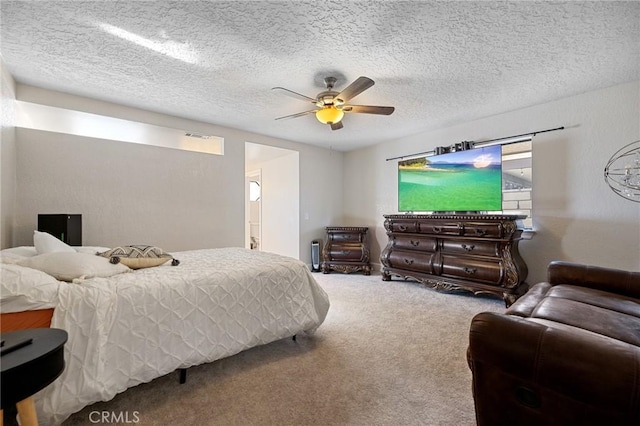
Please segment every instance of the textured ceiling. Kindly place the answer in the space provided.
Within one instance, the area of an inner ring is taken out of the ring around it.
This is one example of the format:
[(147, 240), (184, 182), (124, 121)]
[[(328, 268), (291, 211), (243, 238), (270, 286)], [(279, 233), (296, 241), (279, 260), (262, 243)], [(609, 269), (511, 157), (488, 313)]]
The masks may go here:
[[(141, 2), (17, 1), (1, 0), (1, 53), (6, 66), (18, 82), (197, 120), (345, 151), (429, 130), (504, 112), (640, 78), (640, 2), (495, 2), (373, 1), (163, 1)], [(322, 78), (330, 75), (338, 78), (337, 91), (364, 74), (377, 84), (352, 100), (352, 104), (396, 106), (393, 116), (346, 114), (343, 130), (332, 131), (312, 116), (276, 121), (276, 117), (309, 110), (311, 105), (271, 90), (278, 85), (312, 97), (324, 89)]]

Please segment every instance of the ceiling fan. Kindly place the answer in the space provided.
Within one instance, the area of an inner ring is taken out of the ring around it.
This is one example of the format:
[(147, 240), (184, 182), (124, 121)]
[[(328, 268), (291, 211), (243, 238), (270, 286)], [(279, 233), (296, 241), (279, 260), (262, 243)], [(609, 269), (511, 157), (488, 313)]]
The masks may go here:
[(293, 97), (314, 104), (317, 108), (311, 110), (276, 118), (276, 120), (300, 117), (311, 114), (315, 114), (317, 119), (324, 124), (329, 124), (332, 130), (338, 130), (343, 128), (342, 119), (345, 113), (361, 113), (385, 115), (389, 115), (393, 113), (396, 108), (389, 106), (378, 106), (350, 105), (346, 103), (375, 84), (373, 80), (367, 77), (361, 76), (340, 92), (334, 91), (334, 86), (337, 81), (335, 77), (326, 77), (324, 80), (327, 90), (319, 93), (315, 99), (282, 87), (273, 87), (272, 90), (276, 90)]

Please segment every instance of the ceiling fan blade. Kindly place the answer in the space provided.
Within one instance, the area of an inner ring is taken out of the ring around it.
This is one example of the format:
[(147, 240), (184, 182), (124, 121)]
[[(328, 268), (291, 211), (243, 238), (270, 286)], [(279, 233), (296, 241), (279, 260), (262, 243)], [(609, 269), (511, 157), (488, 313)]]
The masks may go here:
[(338, 130), (343, 128), (343, 125), (341, 120), (340, 122), (334, 123), (329, 126), (331, 126), (331, 130)]
[(274, 119), (276, 120), (287, 119), (291, 118), (295, 118), (303, 116), (314, 113), (318, 110), (316, 108), (315, 110), (311, 110), (298, 113), (280, 117)]
[(395, 108), (390, 106), (375, 106), (353, 105), (344, 105), (341, 109), (345, 112), (360, 113), (374, 114), (385, 115), (389, 115), (394, 112)]
[(291, 97), (305, 101), (309, 101), (315, 103), (316, 99), (308, 97), (308, 96), (301, 94), (285, 88), (281, 87), (273, 87), (272, 90), (282, 91), (282, 93)]
[(373, 80), (367, 77), (361, 76), (352, 83), (341, 92), (334, 97), (337, 99), (341, 99), (344, 103), (361, 93), (375, 84)]

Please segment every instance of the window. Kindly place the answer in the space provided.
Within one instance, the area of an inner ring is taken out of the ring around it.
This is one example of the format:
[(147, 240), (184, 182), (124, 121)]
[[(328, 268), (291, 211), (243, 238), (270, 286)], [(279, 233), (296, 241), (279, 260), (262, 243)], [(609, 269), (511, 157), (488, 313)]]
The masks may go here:
[(256, 201), (260, 200), (261, 194), (261, 189), (260, 184), (258, 181), (252, 180), (249, 183), (249, 197), (250, 201)]
[(502, 145), (502, 164), (503, 198), (502, 205), (503, 213), (508, 214), (522, 214), (528, 216), (523, 220), (523, 224), (526, 229), (531, 229), (533, 225), (532, 216), (532, 158), (531, 141)]

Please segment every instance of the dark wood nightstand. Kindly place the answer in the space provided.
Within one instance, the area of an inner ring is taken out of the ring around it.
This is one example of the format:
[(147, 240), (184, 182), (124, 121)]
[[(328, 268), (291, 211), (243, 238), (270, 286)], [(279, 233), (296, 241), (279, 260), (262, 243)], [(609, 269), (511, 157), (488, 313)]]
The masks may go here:
[(370, 261), (370, 254), (367, 236), (368, 227), (326, 227), (327, 239), (323, 249), (323, 253), (322, 272), (326, 274), (333, 270), (345, 273), (361, 271), (366, 275), (370, 275), (371, 270)]
[[(2, 411), (0, 419), (3, 418), (5, 408), (16, 406), (20, 420), (22, 426), (38, 425), (34, 402), (32, 395), (49, 385), (63, 372), (65, 366), (64, 355), (64, 345), (68, 338), (67, 331), (53, 328), (36, 328), (4, 333), (0, 334), (2, 341), (0, 407)], [(0, 425), (4, 424), (2, 419)]]

